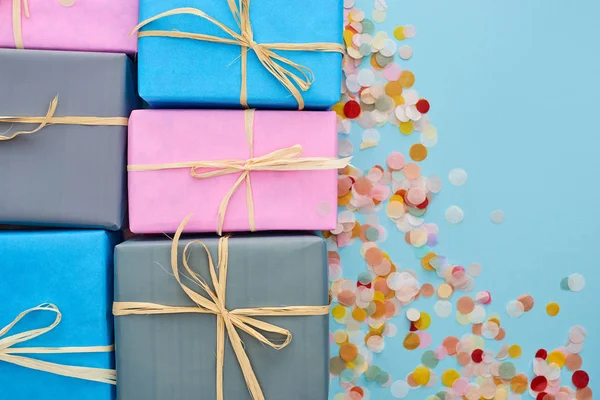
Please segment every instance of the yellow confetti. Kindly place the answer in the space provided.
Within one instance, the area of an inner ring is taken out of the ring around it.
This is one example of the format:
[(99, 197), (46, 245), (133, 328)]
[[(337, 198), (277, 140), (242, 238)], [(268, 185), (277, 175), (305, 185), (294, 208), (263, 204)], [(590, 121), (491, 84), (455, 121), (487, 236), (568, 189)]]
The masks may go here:
[(346, 311), (344, 307), (340, 305), (337, 305), (332, 308), (332, 316), (336, 319), (340, 319), (344, 317), (346, 313)]
[(559, 304), (555, 302), (550, 302), (552, 303), (547, 304), (546, 309), (547, 314), (551, 316), (555, 316), (559, 313), (560, 309), (560, 308)]
[(420, 319), (413, 323), (418, 330), (425, 330), (430, 326), (431, 322), (431, 318), (429, 314), (425, 312), (420, 312)]
[(511, 358), (519, 358), (522, 354), (522, 350), (520, 346), (516, 344), (512, 345), (511, 345), (508, 350), (508, 353)]
[(565, 365), (566, 360), (566, 356), (561, 352), (555, 350), (548, 354), (547, 358), (547, 362), (549, 363), (553, 363), (557, 365), (561, 368)]
[(413, 374), (413, 378), (415, 382), (416, 383), (422, 386), (426, 386), (429, 382), (431, 374), (431, 371), (427, 368), (423, 366), (419, 366), (414, 370)]
[(398, 40), (402, 40), (406, 39), (404, 32), (404, 28), (403, 26), (399, 26), (395, 28), (393, 33), (395, 38)]
[(400, 128), (400, 132), (404, 134), (404, 135), (408, 135), (412, 133), (414, 129), (414, 126), (412, 121), (409, 121), (405, 122), (401, 122), (399, 128)]
[(453, 384), (456, 380), (460, 378), (460, 373), (455, 370), (451, 369), (447, 369), (449, 370), (444, 371), (441, 378), (443, 384), (448, 387), (452, 387)]

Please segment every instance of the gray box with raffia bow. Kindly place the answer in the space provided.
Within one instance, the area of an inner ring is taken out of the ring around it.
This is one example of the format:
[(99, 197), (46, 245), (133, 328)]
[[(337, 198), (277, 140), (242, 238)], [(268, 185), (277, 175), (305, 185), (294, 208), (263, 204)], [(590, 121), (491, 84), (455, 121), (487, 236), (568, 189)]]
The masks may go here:
[[(180, 400), (216, 398), (217, 317), (210, 313), (194, 313), (195, 304), (174, 277), (171, 261), (172, 243), (169, 239), (132, 239), (116, 247), (115, 264), (115, 315), (119, 304), (130, 310), (143, 310), (137, 315), (126, 314), (115, 318), (118, 395), (119, 400)], [(258, 307), (306, 306), (326, 309), (323, 315), (252, 317), (290, 331), (292, 336), (291, 343), (279, 351), (236, 328), (266, 400), (326, 400), (328, 396), (329, 373), (328, 296), (326, 251), (325, 242), (316, 235), (270, 234), (235, 235), (228, 240), (228, 253), (225, 308), (232, 314), (243, 309)], [(225, 332), (223, 375), (223, 400), (242, 400), (251, 398), (229, 335)], [(187, 249), (186, 258), (190, 269), (214, 291), (206, 250), (196, 242)], [(192, 239), (182, 239), (177, 248), (177, 267), (181, 281), (186, 287), (210, 299), (183, 265), (184, 248)], [(208, 247), (216, 270), (223, 258), (218, 239), (213, 236), (204, 236), (199, 239)], [(182, 313), (146, 314), (148, 309), (157, 310), (157, 305), (176, 307), (169, 312), (183, 311)], [(283, 336), (261, 331), (269, 339), (281, 345)]]
[[(123, 121), (139, 103), (135, 90), (134, 67), (128, 56), (120, 54), (0, 49), (0, 224), (120, 229), (123, 224), (126, 207), (126, 177), (125, 172), (127, 127)], [(63, 124), (65, 116), (82, 117), (91, 125)], [(6, 140), (17, 133), (36, 130), (46, 119), (52, 123), (33, 133), (20, 134), (10, 140)], [(15, 118), (34, 117), (35, 123), (15, 122)], [(56, 110), (50, 115), (49, 107), (57, 96)]]

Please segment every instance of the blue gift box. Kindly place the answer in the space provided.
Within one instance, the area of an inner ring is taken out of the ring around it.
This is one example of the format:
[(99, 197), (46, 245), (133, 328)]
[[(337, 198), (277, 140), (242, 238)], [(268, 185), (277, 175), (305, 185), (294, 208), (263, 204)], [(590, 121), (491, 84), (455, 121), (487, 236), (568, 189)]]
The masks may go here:
[[(53, 231), (32, 232), (26, 231), (0, 232), (0, 331), (24, 311), (42, 304), (55, 304), (62, 314), (62, 320), (54, 329), (42, 335), (12, 346), (11, 350), (17, 348), (106, 346), (114, 344), (113, 321), (111, 310), (113, 294), (113, 250), (121, 235), (102, 231), (57, 232)], [(28, 314), (8, 332), (0, 337), (0, 399), (25, 399), (30, 400), (45, 399), (109, 400), (115, 398), (115, 389), (113, 385), (62, 376), (19, 366), (6, 362), (2, 357), (10, 357), (3, 348), (3, 339), (18, 333), (49, 326), (56, 319), (56, 314), (45, 305), (47, 311), (39, 310)], [(114, 368), (114, 352), (109, 352), (95, 353), (63, 354), (11, 354), (64, 365), (110, 369)]]
[[(241, 47), (237, 45), (178, 38), (152, 37), (140, 37), (139, 42), (139, 95), (153, 107), (158, 108), (193, 107), (240, 108), (241, 72)], [(307, 43), (324, 42), (341, 44), (343, 31), (343, 9), (342, 0), (252, 0), (249, 9), (254, 38), (256, 43)], [(327, 109), (339, 101), (341, 89), (342, 54), (333, 52), (299, 51), (277, 51), (277, 54), (309, 68), (313, 72), (314, 82), (308, 91), (302, 93), (306, 109)], [(260, 62), (254, 51), (248, 49), (247, 70), (247, 93), (249, 106), (255, 108), (298, 109), (298, 103), (290, 93)], [(199, 9), (239, 34), (241, 30), (236, 23), (226, 0), (141, 0), (140, 11), (140, 22), (169, 10), (186, 7)], [(142, 28), (142, 32), (150, 30), (177, 31), (231, 38), (219, 28), (207, 20), (191, 15), (172, 15), (154, 21)]]

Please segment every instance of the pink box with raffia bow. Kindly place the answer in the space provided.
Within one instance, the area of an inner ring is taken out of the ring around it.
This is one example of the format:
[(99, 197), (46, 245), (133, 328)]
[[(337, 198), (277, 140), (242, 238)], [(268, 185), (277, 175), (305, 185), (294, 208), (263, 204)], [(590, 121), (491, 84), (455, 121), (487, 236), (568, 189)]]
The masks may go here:
[[(24, 49), (34, 49), (125, 53), (134, 54), (137, 50), (137, 35), (129, 35), (138, 22), (139, 14), (139, 0), (1, 0), (0, 5), (0, 48), (15, 48), (21, 35)], [(13, 17), (21, 21), (20, 29), (13, 22)], [(27, 17), (27, 3), (30, 17)]]
[[(186, 232), (217, 232), (218, 212), (223, 199), (244, 172), (240, 170), (230, 174), (199, 179), (193, 177), (190, 165), (213, 160), (237, 160), (232, 165), (240, 165), (251, 157), (246, 134), (247, 114), (241, 110), (137, 110), (132, 113), (129, 125), (129, 206), (130, 228), (133, 233), (173, 233), (187, 215), (194, 214), (186, 227)], [(255, 111), (253, 126), (254, 158), (265, 156), (275, 151), (298, 145), (302, 146), (302, 154), (295, 156), (301, 158), (325, 158), (336, 165), (331, 168), (320, 170), (286, 171), (253, 170), (249, 172), (251, 183), (256, 230), (330, 230), (336, 228), (337, 190), (337, 168), (343, 161), (337, 159), (337, 141), (336, 114), (331, 112), (265, 111)], [(250, 227), (245, 180), (232, 195), (224, 219), (223, 232), (249, 231)], [(186, 165), (174, 169), (144, 170), (144, 166), (182, 164)], [(194, 170), (195, 175), (218, 170), (205, 168)]]

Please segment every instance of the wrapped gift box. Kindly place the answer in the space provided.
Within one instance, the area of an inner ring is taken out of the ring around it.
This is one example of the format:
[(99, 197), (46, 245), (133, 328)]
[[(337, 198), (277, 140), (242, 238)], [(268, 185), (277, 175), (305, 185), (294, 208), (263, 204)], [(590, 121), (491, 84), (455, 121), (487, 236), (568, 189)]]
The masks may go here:
[[(21, 312), (44, 303), (51, 303), (57, 306), (62, 314), (62, 320), (54, 329), (42, 335), (14, 346), (14, 348), (27, 347), (60, 347), (105, 346), (113, 344), (113, 319), (111, 313), (113, 278), (112, 271), (114, 246), (120, 238), (119, 234), (93, 230), (89, 231), (0, 232), (0, 330), (12, 321)], [(4, 351), (0, 350), (0, 399), (52, 399), (105, 400), (114, 399), (115, 389), (112, 385), (71, 378), (31, 369), (5, 362), (1, 357)], [(114, 368), (114, 352), (77, 354), (14, 354), (18, 356), (30, 356), (35, 359), (66, 365), (100, 368)], [(29, 314), (0, 339), (32, 329), (47, 327), (56, 316), (52, 313), (38, 311)]]
[[(183, 108), (193, 106), (220, 108), (240, 107), (241, 73), (240, 46), (187, 39), (179, 39), (160, 37), (142, 37), (139, 41), (139, 57), (140, 95), (155, 108)], [(307, 0), (301, 1), (262, 0), (250, 2), (250, 18), (256, 43), (312, 43), (317, 42), (342, 43), (343, 18), (342, 0)], [(275, 50), (278, 54), (310, 69), (314, 75), (314, 83), (308, 91), (302, 93), (307, 109), (327, 109), (339, 100), (341, 88), (342, 58), (341, 53), (305, 51), (285, 51)], [(254, 52), (249, 50), (247, 64), (247, 89), (249, 107), (277, 109), (296, 109), (299, 105), (287, 89), (262, 65)], [(239, 34), (240, 30), (235, 21), (227, 1), (197, 0), (141, 0), (140, 13), (141, 21), (179, 7), (186, 7), (199, 9)], [(232, 38), (207, 20), (189, 15), (173, 15), (150, 23), (141, 31), (154, 30), (177, 31), (203, 34), (227, 38)]]
[[(202, 179), (193, 179), (188, 168), (147, 171), (131, 170), (134, 166), (214, 160), (234, 159), (247, 160), (251, 156), (246, 134), (246, 112), (234, 110), (136, 110), (131, 116), (129, 134), (129, 213), (131, 230), (135, 233), (150, 233), (173, 232), (187, 214), (194, 214), (186, 229), (190, 232), (213, 232), (217, 231), (219, 205), (242, 172)], [(337, 172), (335, 168), (326, 170), (300, 171), (250, 171), (256, 230), (330, 230), (336, 227), (337, 185)], [(280, 149), (300, 144), (304, 150), (300, 157), (337, 157), (336, 115), (332, 112), (256, 111), (253, 126), (253, 140), (254, 156), (259, 157)], [(245, 182), (231, 197), (224, 219), (224, 231), (247, 231), (251, 229)]]
[[(126, 208), (125, 190), (126, 184), (125, 166), (127, 126), (90, 126), (57, 124), (45, 127), (37, 133), (18, 136), (11, 140), (0, 141), (0, 222), (5, 224), (103, 228), (117, 231), (122, 225)], [(18, 131), (33, 129), (40, 124), (1, 123), (2, 116), (27, 116), (44, 117), (52, 100), (58, 95), (58, 105), (54, 116), (127, 117), (136, 104), (134, 73), (131, 61), (123, 54), (8, 50), (0, 48), (0, 93), (11, 94), (0, 97), (0, 136), (7, 137)]]
[[(216, 317), (210, 314), (178, 313), (170, 314), (117, 316), (115, 320), (118, 398), (122, 400), (153, 399), (185, 400), (197, 398), (216, 399)], [(303, 306), (328, 306), (327, 272), (324, 240), (314, 235), (283, 235), (234, 235), (228, 242), (229, 249), (225, 307), (229, 310), (259, 307)], [(293, 336), (289, 346), (276, 351), (237, 329), (266, 399), (327, 399), (329, 379), (328, 362), (328, 317), (326, 309), (324, 316), (275, 316), (254, 318), (289, 330)], [(174, 278), (170, 261), (172, 241), (165, 239), (134, 239), (117, 246), (115, 258), (115, 307), (121, 302), (140, 302), (182, 307), (197, 307)], [(251, 399), (229, 339), (225, 339), (224, 374), (224, 400)], [(205, 282), (211, 282), (206, 252), (200, 244), (194, 244), (186, 254), (190, 268)], [(219, 260), (218, 238), (200, 238), (211, 253), (215, 266)], [(191, 240), (182, 240), (178, 246), (180, 276), (189, 275), (181, 264), (184, 247)], [(190, 279), (181, 278), (184, 285), (208, 298)]]
[[(0, 48), (19, 48), (18, 43), (20, 35), (23, 49), (32, 49), (107, 52), (135, 54), (137, 47), (136, 35), (130, 35), (132, 28), (137, 24), (139, 11), (139, 0), (121, 0), (117, 1), (95, 0), (26, 0), (8, 0), (0, 2)], [(22, 27), (13, 25), (13, 20), (15, 13)]]

